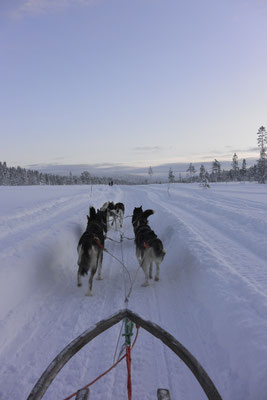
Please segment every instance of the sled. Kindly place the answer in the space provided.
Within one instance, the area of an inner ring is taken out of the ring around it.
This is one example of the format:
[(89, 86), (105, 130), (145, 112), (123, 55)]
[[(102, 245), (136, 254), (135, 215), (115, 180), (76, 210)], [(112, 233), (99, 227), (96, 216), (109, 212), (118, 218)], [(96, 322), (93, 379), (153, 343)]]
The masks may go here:
[[(169, 333), (156, 324), (150, 321), (144, 319), (135, 313), (128, 309), (124, 309), (106, 319), (102, 320), (89, 329), (84, 332), (70, 343), (57, 355), (44, 372), (32, 390), (27, 400), (41, 400), (50, 385), (56, 376), (66, 363), (83, 347), (100, 334), (119, 322), (123, 319), (127, 318), (138, 326), (141, 327), (160, 340), (176, 354), (188, 367), (198, 381), (209, 400), (222, 400), (220, 394), (209, 376), (196, 358), (177, 340)], [(76, 400), (85, 400), (89, 399), (89, 389), (83, 389), (77, 392)], [(158, 389), (158, 399), (170, 399), (170, 395), (168, 389)]]

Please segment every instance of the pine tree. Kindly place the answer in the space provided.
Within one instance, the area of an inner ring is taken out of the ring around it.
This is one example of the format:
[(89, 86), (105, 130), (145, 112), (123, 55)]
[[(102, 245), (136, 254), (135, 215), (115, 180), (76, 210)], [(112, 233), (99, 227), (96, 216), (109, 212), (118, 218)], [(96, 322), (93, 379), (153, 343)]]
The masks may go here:
[(246, 179), (247, 169), (246, 163), (246, 159), (243, 159), (242, 162), (242, 166), (240, 171), (241, 179), (244, 180)]
[(171, 167), (169, 170), (169, 172), (168, 179), (169, 183), (173, 183), (175, 181), (175, 177), (173, 172)]
[(232, 160), (232, 164), (233, 178), (236, 182), (237, 178), (238, 180), (239, 174), (238, 157), (236, 153), (234, 153)]
[(203, 182), (205, 177), (206, 171), (204, 166), (203, 163), (200, 167), (200, 171), (199, 176), (201, 182)]
[(152, 179), (153, 171), (151, 165), (148, 170), (148, 173), (150, 177), (150, 182)]
[(215, 159), (213, 163), (212, 164), (212, 176), (211, 174), (212, 180), (216, 182), (221, 180), (221, 165), (219, 161)]
[(194, 165), (191, 163), (190, 163), (188, 168), (186, 172), (189, 172), (190, 178), (190, 182), (192, 182), (192, 179), (194, 175), (196, 172)]
[(266, 183), (265, 182), (267, 167), (267, 162), (266, 158), (267, 158), (266, 152), (267, 136), (266, 128), (262, 125), (257, 132), (258, 138), (257, 137), (258, 146), (260, 149), (260, 158), (257, 163), (258, 177), (258, 182), (262, 184)]
[(10, 184), (9, 179), (10, 174), (9, 170), (5, 161), (4, 160), (2, 167), (2, 185), (8, 185)]
[(207, 172), (203, 164), (200, 167), (200, 171), (199, 175), (200, 181), (200, 186), (207, 188), (209, 188), (210, 187), (208, 182), (207, 173)]

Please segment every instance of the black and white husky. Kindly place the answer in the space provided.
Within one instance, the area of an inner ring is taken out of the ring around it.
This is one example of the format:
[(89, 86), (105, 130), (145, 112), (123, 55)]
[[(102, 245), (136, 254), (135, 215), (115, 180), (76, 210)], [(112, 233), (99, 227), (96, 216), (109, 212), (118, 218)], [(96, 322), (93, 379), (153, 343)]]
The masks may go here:
[(143, 268), (145, 276), (145, 281), (142, 286), (149, 286), (149, 279), (152, 279), (152, 275), (153, 263), (155, 263), (156, 267), (155, 281), (159, 280), (160, 265), (166, 253), (164, 249), (161, 241), (150, 227), (148, 224), (148, 217), (154, 213), (154, 211), (150, 209), (143, 211), (141, 207), (134, 209), (132, 218), (132, 222), (135, 236), (136, 254), (137, 259), (141, 267)]
[(120, 202), (116, 203), (114, 206), (113, 216), (114, 215), (113, 223), (115, 223), (115, 230), (117, 231), (118, 229), (117, 224), (117, 220), (119, 220), (119, 224), (121, 229), (123, 225), (123, 221), (125, 209), (124, 204)]
[(87, 294), (85, 295), (92, 296), (92, 288), (93, 278), (97, 270), (98, 274), (97, 279), (102, 279), (101, 272), (102, 274), (102, 266), (103, 256), (105, 233), (107, 231), (106, 226), (106, 212), (98, 210), (97, 213), (94, 207), (90, 207), (90, 216), (86, 216), (88, 221), (86, 230), (81, 237), (79, 241), (77, 249), (78, 253), (78, 262), (77, 285), (80, 286), (82, 285), (81, 281), (81, 277), (88, 273), (90, 269), (90, 276), (88, 284), (89, 285)]
[(112, 215), (112, 214), (114, 207), (114, 203), (109, 201), (108, 201), (103, 204), (103, 206), (99, 209), (102, 211), (106, 212), (106, 220), (107, 230), (110, 230), (111, 226), (110, 222), (110, 218)]
[(114, 202), (106, 201), (103, 205), (100, 210), (105, 211), (107, 211), (107, 227), (108, 231), (112, 226), (117, 232), (118, 228), (118, 220), (121, 229), (123, 225), (124, 212), (125, 210), (124, 204), (119, 202), (114, 204)]

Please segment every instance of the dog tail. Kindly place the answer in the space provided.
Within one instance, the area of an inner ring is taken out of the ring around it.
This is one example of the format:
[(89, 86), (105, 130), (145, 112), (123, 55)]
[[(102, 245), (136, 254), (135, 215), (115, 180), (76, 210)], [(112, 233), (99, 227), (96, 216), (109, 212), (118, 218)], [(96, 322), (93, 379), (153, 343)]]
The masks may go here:
[(163, 259), (166, 253), (166, 252), (160, 239), (158, 239), (158, 238), (154, 240), (152, 246), (154, 251), (157, 258), (161, 258)]
[(90, 256), (88, 252), (84, 250), (82, 246), (79, 246), (78, 249), (78, 261), (77, 263), (79, 268), (78, 271), (79, 275), (83, 276), (88, 273), (90, 265)]
[(142, 213), (142, 214), (141, 218), (144, 219), (146, 219), (153, 214), (154, 214), (154, 210), (150, 209), (146, 210)]

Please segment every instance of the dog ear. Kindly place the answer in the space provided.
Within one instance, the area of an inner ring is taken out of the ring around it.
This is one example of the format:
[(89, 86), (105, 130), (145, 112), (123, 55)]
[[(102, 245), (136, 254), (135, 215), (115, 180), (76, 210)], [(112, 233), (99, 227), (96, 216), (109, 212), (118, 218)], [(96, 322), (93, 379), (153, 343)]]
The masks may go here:
[(90, 218), (94, 218), (96, 214), (95, 208), (92, 206), (90, 208)]

